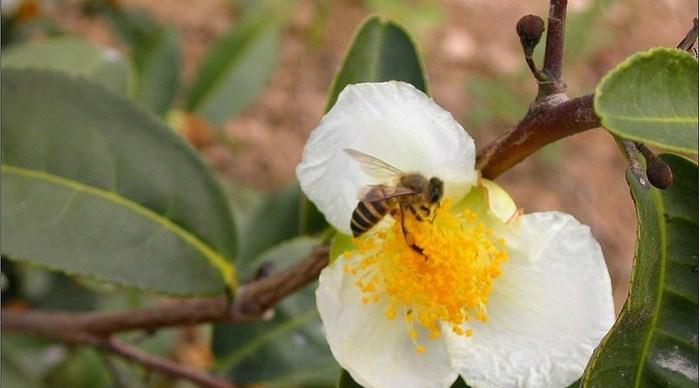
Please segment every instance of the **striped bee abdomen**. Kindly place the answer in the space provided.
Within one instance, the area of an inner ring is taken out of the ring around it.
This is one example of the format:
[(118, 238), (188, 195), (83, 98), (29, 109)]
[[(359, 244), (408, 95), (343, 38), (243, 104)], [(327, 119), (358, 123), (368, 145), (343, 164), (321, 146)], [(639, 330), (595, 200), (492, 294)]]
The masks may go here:
[(360, 201), (353, 212), (351, 220), (351, 228), (354, 237), (358, 237), (370, 229), (375, 225), (387, 214), (388, 208), (386, 200), (381, 200), (377, 201)]

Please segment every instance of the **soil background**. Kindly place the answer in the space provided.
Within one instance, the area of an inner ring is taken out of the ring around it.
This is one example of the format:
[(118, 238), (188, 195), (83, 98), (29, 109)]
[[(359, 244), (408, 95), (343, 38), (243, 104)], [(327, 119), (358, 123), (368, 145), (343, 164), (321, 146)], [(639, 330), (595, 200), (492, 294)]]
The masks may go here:
[[(284, 29), (278, 66), (262, 92), (252, 105), (224, 126), (229, 145), (214, 142), (201, 149), (218, 172), (235, 181), (263, 190), (279, 188), (294, 180), (294, 169), (299, 160), (305, 140), (322, 116), (328, 90), (355, 30), (369, 14), (377, 12), (403, 23), (412, 34), (423, 58), (432, 97), (468, 129), (480, 148), (518, 121), (524, 114), (536, 91), (536, 84), (528, 72), (515, 30), (518, 19), (525, 14), (547, 15), (548, 1), (468, 0), (419, 1), (376, 0), (296, 0)], [(589, 225), (602, 246), (610, 271), (618, 311), (626, 296), (635, 240), (635, 213), (624, 178), (626, 163), (609, 134), (604, 129), (594, 129), (548, 146), (497, 179), (511, 194), (525, 212), (557, 210), (572, 214), (582, 222)], [(614, 1), (570, 0), (567, 30), (566, 62), (563, 76), (572, 97), (593, 92), (599, 79), (626, 57), (637, 51), (659, 46), (675, 46), (684, 36), (698, 12), (696, 0), (626, 0)], [(180, 32), (184, 61), (184, 85), (188, 85), (208, 46), (240, 17), (246, 2), (215, 0), (184, 1), (180, 0), (119, 0), (121, 6), (145, 8), (160, 21), (175, 26)], [(77, 34), (124, 51), (103, 20), (83, 15), (77, 2), (66, 2), (60, 10), (59, 18), (62, 25)], [(230, 142), (238, 145), (233, 151)]]

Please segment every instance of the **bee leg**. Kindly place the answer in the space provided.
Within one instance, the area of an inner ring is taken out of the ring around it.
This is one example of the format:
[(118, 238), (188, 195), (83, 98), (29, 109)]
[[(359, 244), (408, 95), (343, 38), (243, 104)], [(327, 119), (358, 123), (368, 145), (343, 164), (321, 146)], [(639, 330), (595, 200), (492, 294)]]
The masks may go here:
[[(417, 253), (423, 256), (427, 262), (427, 256), (423, 253), (423, 249), (417, 245), (412, 242), (409, 242), (408, 235), (405, 226), (404, 219), (404, 215), (403, 208), (400, 208), (400, 216), (402, 232), (404, 236), (405, 241), (408, 246)], [(408, 208), (415, 214), (415, 210), (409, 205)]]
[(407, 232), (405, 227), (404, 218), (404, 212), (403, 207), (399, 207), (399, 214), (402, 232), (402, 233), (407, 244), (408, 244), (408, 237)]

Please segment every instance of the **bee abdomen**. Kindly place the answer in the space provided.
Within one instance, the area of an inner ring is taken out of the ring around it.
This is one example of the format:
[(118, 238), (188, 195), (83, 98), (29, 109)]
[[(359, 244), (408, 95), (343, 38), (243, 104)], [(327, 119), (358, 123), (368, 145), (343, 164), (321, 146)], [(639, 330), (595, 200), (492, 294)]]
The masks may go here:
[(353, 212), (351, 222), (351, 228), (354, 237), (359, 236), (369, 230), (381, 220), (387, 214), (387, 206), (381, 201), (360, 201)]

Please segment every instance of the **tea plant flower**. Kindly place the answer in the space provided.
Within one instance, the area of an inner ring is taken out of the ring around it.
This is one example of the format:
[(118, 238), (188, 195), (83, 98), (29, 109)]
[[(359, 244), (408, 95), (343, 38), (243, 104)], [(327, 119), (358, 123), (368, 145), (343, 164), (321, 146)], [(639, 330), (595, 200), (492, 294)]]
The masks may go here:
[(592, 352), (615, 320), (610, 281), (600, 246), (587, 227), (569, 215), (558, 212), (521, 214), (505, 191), (492, 182), (480, 178), (475, 168), (475, 145), (468, 133), (445, 111), (424, 94), (405, 82), (385, 82), (348, 85), (311, 135), (296, 172), (304, 192), (339, 232), (351, 235), (351, 218), (364, 186), (390, 183), (371, 173), (344, 150), (351, 149), (370, 155), (404, 171), (444, 181), (444, 195), (429, 221), (404, 211), (404, 226), (389, 214), (365, 233), (352, 240), (348, 250), (333, 260), (320, 276), (316, 297), (327, 340), (334, 356), (359, 384), (368, 387), (449, 387), (459, 375), (472, 387), (565, 387), (581, 375)]

